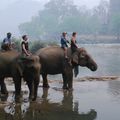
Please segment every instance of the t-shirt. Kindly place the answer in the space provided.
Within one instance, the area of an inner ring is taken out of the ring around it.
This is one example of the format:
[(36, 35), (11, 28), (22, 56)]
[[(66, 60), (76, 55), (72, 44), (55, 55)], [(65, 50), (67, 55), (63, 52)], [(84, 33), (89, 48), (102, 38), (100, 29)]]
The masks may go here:
[(21, 44), (23, 54), (24, 53), (23, 46), (24, 43), (25, 47), (25, 48), (28, 52), (29, 50), (29, 48), (28, 41), (22, 41)]
[(4, 38), (3, 43), (6, 44), (11, 44), (11, 38), (6, 38), (8, 37)]
[(64, 47), (62, 48), (67, 47), (68, 47), (66, 38), (62, 36), (61, 39), (61, 47)]
[(71, 40), (71, 46), (72, 52), (75, 52), (77, 48), (77, 46), (75, 45), (77, 43), (75, 39), (75, 43)]

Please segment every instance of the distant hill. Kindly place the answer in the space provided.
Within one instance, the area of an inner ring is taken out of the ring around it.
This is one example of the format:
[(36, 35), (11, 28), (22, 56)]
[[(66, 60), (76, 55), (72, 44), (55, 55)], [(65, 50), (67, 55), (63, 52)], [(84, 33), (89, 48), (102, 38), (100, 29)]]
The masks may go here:
[(18, 35), (19, 34), (18, 29), (18, 25), (21, 23), (29, 21), (33, 15), (34, 16), (37, 15), (39, 10), (43, 8), (43, 4), (41, 4), (41, 2), (34, 1), (30, 0), (16, 0), (15, 2), (10, 5), (5, 9), (1, 11), (0, 12), (0, 38), (3, 37), (4, 34), (9, 31), (15, 34), (16, 35)]

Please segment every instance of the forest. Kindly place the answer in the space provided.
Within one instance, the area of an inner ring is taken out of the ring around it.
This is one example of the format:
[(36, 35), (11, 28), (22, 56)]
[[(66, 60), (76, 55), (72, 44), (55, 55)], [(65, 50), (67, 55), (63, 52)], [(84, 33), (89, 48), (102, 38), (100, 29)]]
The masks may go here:
[(98, 6), (93, 7), (95, 8), (89, 9), (85, 6), (81, 6), (79, 7), (74, 4), (73, 0), (50, 0), (46, 5), (45, 3), (44, 9), (40, 10), (37, 16), (33, 16), (30, 22), (23, 23), (19, 25), (19, 29), (22, 34), (28, 34), (32, 39), (41, 40), (45, 40), (58, 39), (62, 31), (67, 31), (69, 35), (70, 34), (74, 31), (78, 32), (78, 34), (82, 36), (83, 35), (87, 36), (92, 35), (96, 36), (100, 35), (111, 36), (116, 36), (118, 40), (119, 39), (120, 29), (120, 15), (119, 10), (120, 12), (119, 4), (120, 6), (120, 1), (118, 0), (111, 0), (109, 1), (105, 0), (101, 0)]

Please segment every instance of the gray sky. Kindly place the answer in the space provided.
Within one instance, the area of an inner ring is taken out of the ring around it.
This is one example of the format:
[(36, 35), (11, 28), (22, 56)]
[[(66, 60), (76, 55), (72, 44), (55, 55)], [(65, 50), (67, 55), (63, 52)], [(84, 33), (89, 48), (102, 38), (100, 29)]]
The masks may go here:
[[(76, 4), (78, 4), (78, 5), (86, 5), (87, 7), (91, 8), (95, 6), (100, 2), (100, 0), (74, 0)], [(1, 9), (5, 9), (8, 5), (12, 4), (13, 2), (15, 2), (15, 1), (22, 1), (22, 0), (0, 0), (0, 11)], [(38, 1), (41, 2), (43, 4), (49, 1), (49, 0), (29, 0), (29, 1)], [(28, 0), (27, 0), (28, 1)]]
[[(86, 5), (87, 7), (92, 8), (97, 5), (99, 4), (100, 0), (74, 0), (75, 4), (82, 6), (80, 5)], [(41, 1), (39, 2), (44, 1), (50, 1), (48, 0), (34, 0), (37, 1)], [(110, 0), (106, 0), (108, 1)]]

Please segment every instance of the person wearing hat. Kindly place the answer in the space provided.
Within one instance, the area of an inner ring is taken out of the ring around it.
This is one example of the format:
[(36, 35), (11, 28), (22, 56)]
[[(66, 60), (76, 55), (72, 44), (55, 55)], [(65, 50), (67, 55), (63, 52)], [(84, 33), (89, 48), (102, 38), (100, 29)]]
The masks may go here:
[(67, 33), (65, 32), (63, 32), (61, 38), (61, 46), (64, 50), (65, 58), (67, 59), (68, 58), (67, 54), (67, 50), (68, 46), (67, 43), (69, 43), (69, 42), (66, 37)]
[(7, 37), (5, 38), (4, 39), (2, 43), (1, 49), (2, 48), (4, 50), (11, 50), (12, 48), (11, 38), (12, 34), (9, 32), (8, 34), (7, 32)]

